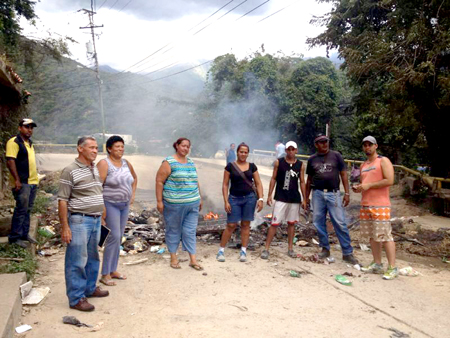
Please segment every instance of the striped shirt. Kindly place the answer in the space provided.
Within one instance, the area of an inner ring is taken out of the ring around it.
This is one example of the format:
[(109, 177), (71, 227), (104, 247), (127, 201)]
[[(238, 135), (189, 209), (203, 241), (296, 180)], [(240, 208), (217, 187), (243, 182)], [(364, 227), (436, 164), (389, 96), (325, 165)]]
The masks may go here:
[(108, 202), (113, 203), (130, 202), (132, 193), (132, 186), (134, 179), (130, 171), (127, 160), (122, 159), (122, 165), (119, 169), (111, 162), (109, 158), (105, 158), (108, 165), (108, 170), (106, 178), (104, 184), (103, 188), (103, 192), (104, 200)]
[(200, 200), (200, 196), (198, 186), (198, 177), (194, 162), (189, 157), (186, 164), (180, 163), (172, 156), (169, 156), (163, 161), (167, 161), (171, 169), (171, 173), (164, 184), (163, 193), (163, 198), (167, 203), (181, 204), (185, 204), (194, 202)]
[(58, 200), (68, 201), (68, 208), (69, 212), (74, 213), (76, 212), (91, 215), (101, 215), (104, 208), (104, 204), (102, 192), (103, 190), (102, 185), (97, 167), (93, 165), (89, 166), (85, 165), (76, 158), (75, 161), (63, 170), (60, 177), (58, 196)]

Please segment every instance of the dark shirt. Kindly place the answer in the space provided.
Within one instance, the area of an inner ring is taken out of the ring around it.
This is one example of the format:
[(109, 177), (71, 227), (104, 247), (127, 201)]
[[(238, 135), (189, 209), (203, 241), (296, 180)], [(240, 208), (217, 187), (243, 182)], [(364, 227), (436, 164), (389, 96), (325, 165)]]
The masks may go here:
[(330, 150), (326, 155), (316, 153), (308, 159), (306, 174), (312, 178), (312, 183), (311, 185), (312, 189), (317, 189), (321, 190), (326, 189), (335, 190), (339, 190), (340, 180), (340, 172), (346, 170), (346, 165), (342, 157), (338, 152)]
[(288, 163), (285, 158), (280, 158), (277, 172), (276, 181), (275, 200), (287, 203), (301, 203), (301, 196), (299, 190), (299, 179), (300, 173), (302, 166), (302, 162), (298, 160), (292, 164)]
[[(249, 194), (254, 192), (251, 186), (247, 183), (245, 181), (231, 163), (228, 163), (225, 168), (230, 174), (230, 179), (231, 185), (230, 190), (230, 194), (234, 196), (245, 196)], [(249, 169), (243, 172), (247, 179), (251, 182), (253, 182), (253, 173), (257, 171), (257, 166), (253, 163), (249, 163)]]

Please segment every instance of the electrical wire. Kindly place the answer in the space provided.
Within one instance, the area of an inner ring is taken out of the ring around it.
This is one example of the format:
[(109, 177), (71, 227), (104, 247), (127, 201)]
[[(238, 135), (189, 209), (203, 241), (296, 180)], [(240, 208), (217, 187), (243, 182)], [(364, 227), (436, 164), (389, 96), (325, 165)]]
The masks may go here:
[(237, 21), (244, 17), (252, 12), (256, 10), (271, 0), (268, 0), (266, 1), (254, 8), (248, 12), (244, 14), (234, 21)]
[[(157, 50), (152, 53), (134, 64), (133, 65), (128, 67), (122, 71), (114, 75), (119, 75), (131, 69), (140, 64), (144, 61), (155, 55), (159, 52), (173, 43), (175, 41), (171, 41)], [(205, 21), (210, 18), (218, 12), (229, 4), (235, 0), (231, 0), (206, 18), (188, 30), (188, 32), (190, 31)]]
[(98, 9), (99, 11), (103, 6), (103, 5), (109, 0), (105, 0), (102, 4)]
[(108, 9), (110, 10), (115, 7), (115, 6), (118, 2), (120, 0), (116, 0), (116, 2)]
[(273, 13), (258, 21), (257, 23), (259, 23), (263, 21), (280, 12), (294, 4), (299, 2), (301, 0), (296, 0), (298, 1), (295, 1), (281, 9)]
[(129, 0), (127, 4), (125, 5), (118, 11), (119, 13), (123, 11), (122, 10), (128, 6), (133, 0)]

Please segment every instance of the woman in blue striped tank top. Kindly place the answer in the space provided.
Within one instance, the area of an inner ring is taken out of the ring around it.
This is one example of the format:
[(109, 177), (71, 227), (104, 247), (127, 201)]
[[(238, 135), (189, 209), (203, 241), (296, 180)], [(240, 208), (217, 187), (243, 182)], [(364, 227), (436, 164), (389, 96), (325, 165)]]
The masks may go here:
[(180, 138), (172, 145), (177, 153), (164, 159), (156, 175), (156, 189), (157, 207), (158, 211), (164, 215), (166, 230), (166, 242), (171, 258), (170, 266), (175, 269), (181, 269), (176, 253), (181, 241), (183, 250), (189, 252), (190, 262), (189, 266), (197, 270), (203, 270), (203, 267), (198, 264), (196, 260), (196, 230), (198, 222), (198, 216), (201, 209), (201, 199), (200, 190), (196, 168), (194, 163), (191, 159), (187, 157), (191, 145), (190, 140), (184, 138)]
[(121, 241), (128, 218), (129, 208), (134, 200), (137, 184), (137, 176), (131, 164), (126, 160), (122, 158), (124, 153), (124, 140), (119, 136), (111, 136), (107, 141), (106, 146), (108, 157), (100, 161), (97, 165), (99, 171), (100, 177), (103, 182), (103, 195), (106, 212), (101, 219), (111, 231), (104, 244), (104, 249), (102, 269), (100, 282), (108, 286), (113, 286), (117, 284), (111, 279), (126, 279), (126, 276), (117, 271)]

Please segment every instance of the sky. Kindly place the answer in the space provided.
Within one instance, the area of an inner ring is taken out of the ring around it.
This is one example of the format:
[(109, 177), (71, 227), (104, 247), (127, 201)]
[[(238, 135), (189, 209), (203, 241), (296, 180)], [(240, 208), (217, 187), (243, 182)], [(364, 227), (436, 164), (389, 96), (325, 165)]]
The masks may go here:
[[(301, 54), (307, 57), (326, 56), (325, 48), (315, 48), (310, 50), (306, 43), (306, 38), (316, 36), (324, 30), (309, 23), (314, 16), (322, 15), (332, 10), (329, 3), (318, 3), (314, 0), (112, 0), (94, 0), (94, 24), (103, 27), (95, 29), (96, 37), (95, 42), (98, 54), (99, 63), (116, 69), (145, 74), (172, 65), (189, 63), (195, 65), (227, 53), (233, 53), (240, 59), (250, 55), (264, 47), (265, 52), (273, 54), (279, 52), (287, 56)], [(92, 59), (87, 57), (86, 44), (91, 40), (90, 29), (79, 29), (90, 25), (88, 15), (79, 9), (91, 9), (91, 0), (42, 0), (35, 5), (35, 11), (39, 18), (34, 27), (22, 21), (24, 35), (32, 37), (46, 37), (50, 31), (53, 37), (68, 36), (79, 42), (69, 44), (73, 59), (87, 66), (93, 66)], [(261, 4), (263, 5), (250, 13), (247, 13)]]

